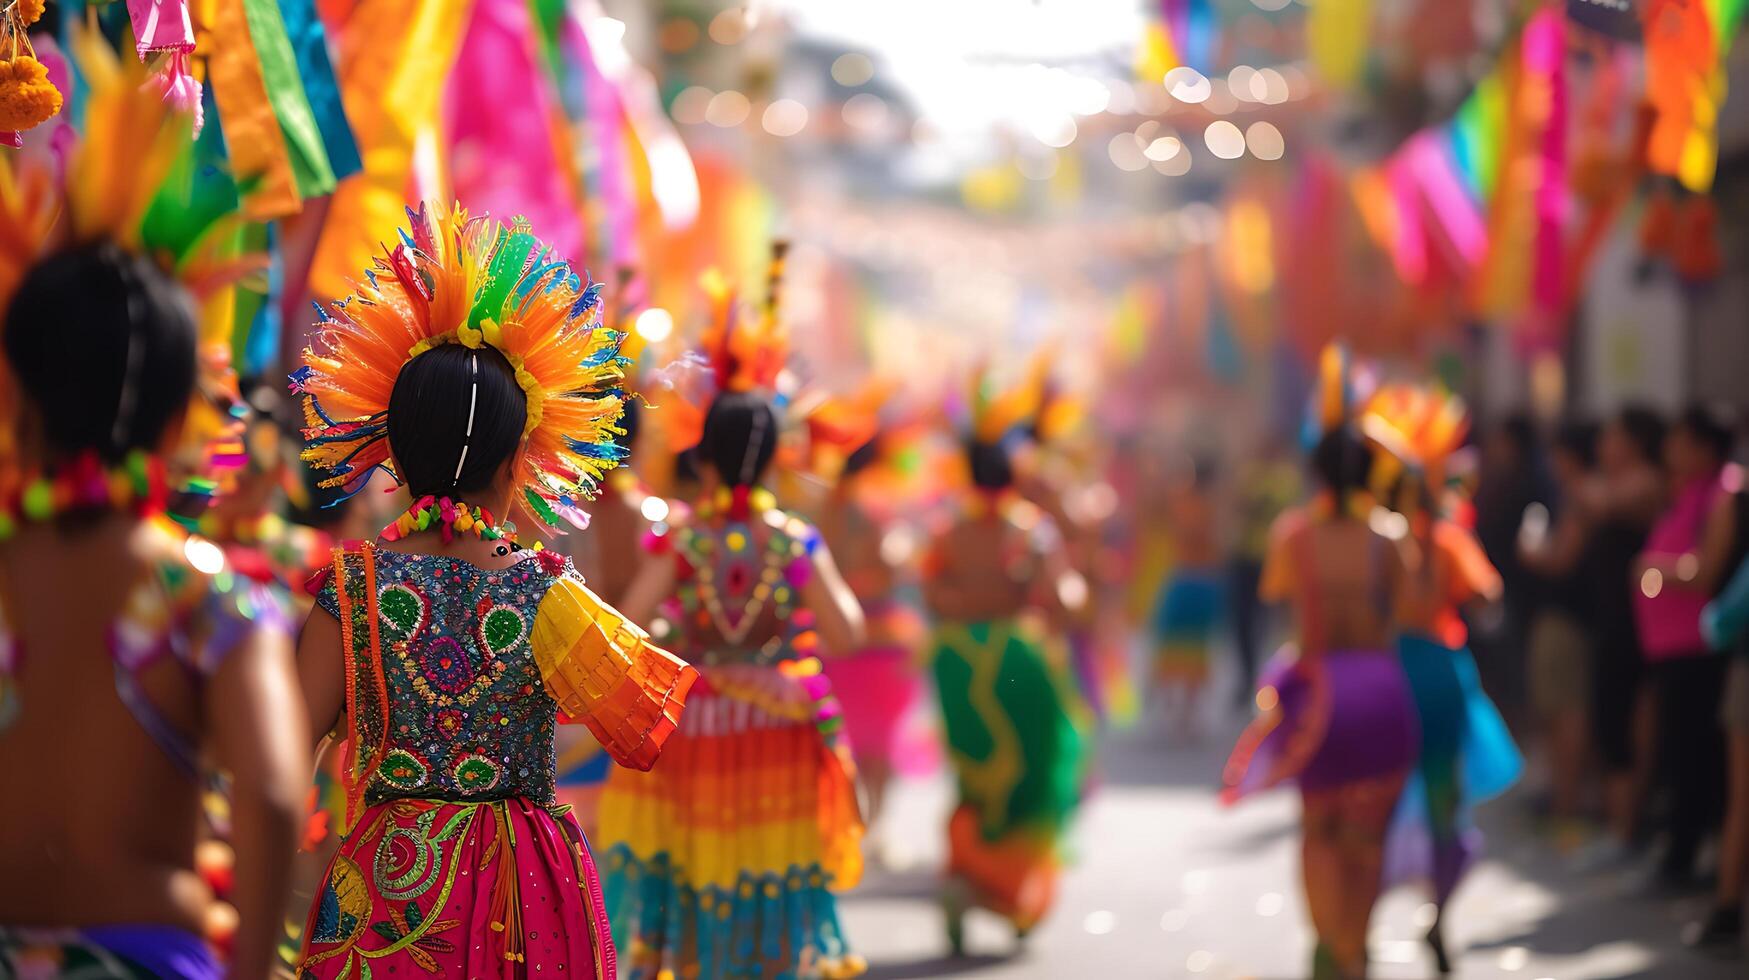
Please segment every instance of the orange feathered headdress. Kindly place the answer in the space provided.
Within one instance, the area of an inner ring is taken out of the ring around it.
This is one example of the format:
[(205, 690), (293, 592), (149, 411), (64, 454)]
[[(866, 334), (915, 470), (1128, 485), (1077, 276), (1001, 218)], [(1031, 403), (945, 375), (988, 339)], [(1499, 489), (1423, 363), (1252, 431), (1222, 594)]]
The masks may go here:
[(1375, 474), (1375, 481), (1393, 482), (1403, 466), (1422, 470), (1429, 487), (1436, 490), (1443, 483), (1446, 460), (1462, 445), (1468, 432), (1469, 418), (1463, 399), (1442, 387), (1394, 383), (1381, 386), (1370, 398), (1360, 420), (1364, 434), (1387, 452), (1397, 465)]
[(806, 469), (828, 480), (839, 478), (852, 455), (877, 438), (882, 428), (880, 411), (897, 386), (885, 379), (873, 379), (859, 389), (844, 396), (821, 395), (817, 397), (804, 396), (797, 399), (797, 408), (804, 415), (808, 436)]
[(702, 352), (710, 364), (718, 391), (746, 391), (774, 386), (787, 358), (788, 335), (780, 319), (781, 288), (787, 244), (780, 240), (773, 243), (769, 267), (766, 300), (756, 316), (747, 323), (734, 289), (720, 273), (714, 270), (706, 273), (701, 283), (710, 301), (711, 319), (701, 340)]
[(1049, 375), (1050, 355), (1048, 351), (1040, 351), (1033, 356), (1020, 380), (1006, 388), (1000, 388), (987, 366), (980, 367), (972, 374), (971, 407), (971, 435), (980, 442), (991, 443), (999, 442), (1014, 430), (1035, 420), (1044, 404)]
[(599, 478), (623, 458), (625, 450), (614, 441), (622, 411), (623, 333), (600, 325), (601, 287), (577, 276), (565, 261), (554, 257), (520, 219), (506, 227), (456, 207), (433, 214), (423, 206), (407, 210), (410, 226), (355, 286), (355, 293), (323, 314), (302, 368), (293, 376), (293, 389), (306, 396), (305, 460), (332, 473), (322, 484), (357, 492), (375, 468), (394, 473), (386, 439), (389, 396), (403, 364), (430, 348), (449, 343), (496, 349), (507, 358), (527, 399), (526, 443), (513, 471), (520, 502), (551, 527), (563, 518), (580, 527), (587, 522), (579, 503), (594, 496)]
[(787, 243), (781, 240), (773, 242), (765, 302), (755, 316), (744, 310), (734, 285), (718, 270), (708, 270), (699, 281), (709, 303), (710, 318), (700, 338), (697, 351), (670, 370), (669, 396), (659, 400), (659, 418), (669, 445), (678, 452), (696, 445), (702, 436), (704, 419), (712, 399), (721, 392), (775, 389), (788, 354), (788, 333), (781, 320), (781, 288)]

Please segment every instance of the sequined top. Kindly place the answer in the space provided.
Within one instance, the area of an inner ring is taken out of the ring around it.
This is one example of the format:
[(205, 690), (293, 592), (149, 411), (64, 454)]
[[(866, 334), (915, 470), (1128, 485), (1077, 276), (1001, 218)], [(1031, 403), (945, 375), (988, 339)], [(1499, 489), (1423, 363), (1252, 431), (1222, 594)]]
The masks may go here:
[[(175, 558), (156, 561), (129, 594), (108, 632), (117, 695), (142, 728), (177, 768), (194, 780), (202, 777), (199, 736), (179, 729), (149, 697), (139, 677), (166, 659), (179, 664), (197, 687), (210, 677), (253, 629), (285, 629), (285, 598), (282, 592), (235, 572), (214, 546), (207, 545), (220, 567), (210, 573), (195, 570), (183, 556), (188, 538), (167, 521), (157, 521), (152, 528), (166, 538), (166, 550), (178, 553)], [(16, 680), (26, 653), (12, 629), (0, 603), (0, 732), (16, 717), (24, 697)]]
[[(554, 802), (554, 726), (556, 719), (586, 723), (620, 763), (647, 769), (676, 723), (695, 670), (647, 642), (647, 636), (589, 593), (567, 558), (532, 552), (504, 569), (489, 569), (456, 558), (373, 550), (336, 551), (335, 563), (315, 582), (318, 605), (340, 620), (349, 647), (348, 721), (364, 747), (358, 758), (367, 805), (399, 797), (473, 801), (523, 797), (544, 805)], [(375, 622), (368, 616), (367, 583), (375, 581)]]
[(676, 593), (663, 610), (674, 630), (674, 645), (693, 661), (709, 665), (745, 663), (768, 665), (814, 655), (816, 646), (811, 613), (801, 605), (800, 592), (811, 573), (811, 556), (819, 541), (818, 531), (801, 518), (773, 509), (760, 518), (770, 530), (761, 549), (754, 529), (745, 522), (731, 520), (719, 526), (708, 522), (680, 525), (669, 533), (678, 573)]

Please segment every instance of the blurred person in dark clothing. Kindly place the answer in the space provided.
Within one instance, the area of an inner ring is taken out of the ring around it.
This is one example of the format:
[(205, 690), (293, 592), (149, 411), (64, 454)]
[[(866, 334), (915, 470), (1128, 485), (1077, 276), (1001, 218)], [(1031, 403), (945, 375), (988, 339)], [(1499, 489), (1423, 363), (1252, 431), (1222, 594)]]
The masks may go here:
[(1715, 826), (1723, 804), (1724, 743), (1718, 720), (1726, 662), (1710, 653), (1701, 634), (1701, 614), (1706, 602), (1718, 592), (1747, 549), (1735, 521), (1734, 491), (1740, 486), (1741, 472), (1726, 466), (1736, 441), (1735, 415), (1722, 407), (1697, 404), (1688, 408), (1674, 424), (1663, 448), (1670, 493), (1667, 506), (1652, 528), (1639, 563), (1639, 587), (1634, 597), (1635, 617), (1656, 702), (1658, 775), (1668, 795), (1667, 844), (1654, 885), (1687, 886), (1701, 842)]
[(1520, 724), (1524, 703), (1524, 642), (1541, 595), (1541, 581), (1524, 568), (1518, 556), (1518, 535), (1526, 510), (1537, 504), (1546, 509), (1555, 494), (1536, 441), (1535, 427), (1527, 415), (1513, 414), (1482, 434), (1479, 442), (1480, 458), (1479, 478), (1475, 498), (1476, 534), (1488, 558), (1499, 571), (1505, 587), (1499, 621), (1480, 625), (1474, 648), (1484, 687), (1516, 728)]
[[(1727, 805), (1720, 836), (1717, 882), (1713, 902), (1703, 917), (1690, 924), (1684, 938), (1691, 946), (1725, 952), (1742, 946), (1745, 933), (1744, 900), (1749, 888), (1749, 560), (1739, 559), (1730, 581), (1702, 613), (1702, 631), (1709, 646), (1729, 662), (1719, 717), (1727, 739)], [(1749, 525), (1749, 493), (1739, 487), (1731, 496), (1737, 543), (1741, 544)]]
[(1596, 477), (1596, 429), (1584, 423), (1570, 422), (1562, 426), (1551, 447), (1550, 464), (1559, 495), (1552, 513), (1531, 508), (1521, 529), (1518, 556), (1523, 568), (1542, 579), (1545, 600), (1533, 617), (1527, 639), (1529, 695), (1535, 721), (1546, 741), (1550, 783), (1550, 812), (1562, 844), (1579, 815), (1581, 789), (1588, 753), (1592, 658), (1591, 641), (1586, 625), (1590, 595), (1584, 562), (1589, 547), (1592, 528), (1582, 500), (1586, 484)]
[(1591, 747), (1602, 778), (1607, 836), (1584, 860), (1595, 868), (1617, 863), (1631, 854), (1639, 828), (1639, 815), (1652, 756), (1651, 707), (1642, 682), (1644, 669), (1630, 598), (1637, 586), (1633, 567), (1665, 499), (1661, 466), (1665, 426), (1658, 414), (1642, 406), (1627, 406), (1601, 428), (1597, 440), (1597, 473), (1581, 484), (1580, 495), (1569, 504), (1582, 515), (1589, 533), (1580, 563), (1587, 599), (1585, 607), (1591, 642)]
[(1237, 694), (1239, 706), (1249, 708), (1255, 687), (1260, 647), (1268, 641), (1269, 613), (1257, 597), (1271, 527), (1276, 517), (1299, 500), (1302, 490), (1299, 468), (1276, 443), (1265, 447), (1263, 457), (1245, 463), (1240, 470), (1236, 496), (1236, 542), (1229, 564), (1230, 613), (1240, 676)]

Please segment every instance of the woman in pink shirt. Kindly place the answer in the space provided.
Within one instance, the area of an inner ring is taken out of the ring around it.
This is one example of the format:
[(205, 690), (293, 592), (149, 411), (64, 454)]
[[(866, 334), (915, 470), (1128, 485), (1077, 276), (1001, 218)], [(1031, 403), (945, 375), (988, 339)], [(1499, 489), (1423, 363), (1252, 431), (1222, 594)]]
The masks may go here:
[(1655, 699), (1658, 731), (1657, 769), (1669, 794), (1668, 847), (1658, 871), (1658, 884), (1680, 886), (1693, 874), (1696, 851), (1722, 808), (1723, 741), (1717, 717), (1725, 663), (1709, 653), (1700, 631), (1700, 612), (1731, 569), (1726, 566), (1735, 532), (1730, 493), (1741, 480), (1737, 469), (1726, 465), (1737, 438), (1733, 418), (1722, 408), (1695, 404), (1678, 419), (1665, 442), (1665, 462), (1670, 484), (1670, 504), (1652, 529), (1640, 561), (1640, 582), (1634, 597), (1636, 623)]

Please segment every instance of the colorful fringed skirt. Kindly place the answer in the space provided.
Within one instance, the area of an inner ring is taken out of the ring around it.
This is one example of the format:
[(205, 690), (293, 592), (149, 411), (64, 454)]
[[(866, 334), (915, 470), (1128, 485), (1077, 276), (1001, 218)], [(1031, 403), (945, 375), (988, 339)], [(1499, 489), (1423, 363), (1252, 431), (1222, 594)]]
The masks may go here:
[(626, 976), (635, 978), (854, 976), (864, 969), (861, 959), (850, 954), (838, 920), (834, 891), (851, 887), (860, 879), (862, 826), (847, 749), (835, 734), (840, 719), (816, 659), (773, 666), (731, 665), (703, 668), (679, 727), (651, 772), (614, 768), (600, 802), (600, 834), (608, 908)]
[(916, 611), (898, 602), (868, 603), (864, 609), (872, 639), (880, 638), (866, 647), (844, 656), (827, 657), (822, 663), (843, 710), (845, 732), (859, 765), (876, 764), (892, 769), (907, 769), (907, 759), (906, 726), (923, 693), (919, 651), (925, 639), (925, 628)]
[(330, 864), (325, 882), (306, 920), (300, 978), (544, 975), (612, 980), (616, 963), (596, 870), (580, 831), (564, 808), (545, 808), (520, 797), (484, 803), (413, 799), (384, 801), (366, 809)]
[(1515, 782), (1523, 769), (1522, 757), (1495, 705), (1482, 689), (1474, 659), (1467, 648), (1450, 648), (1422, 635), (1404, 635), (1399, 642), (1399, 656), (1416, 708), (1420, 727), (1419, 758), (1393, 823), (1387, 859), (1386, 880), (1397, 882), (1412, 879), (1430, 879), (1438, 901), (1449, 897), (1479, 850), (1480, 836), (1469, 818), (1472, 805), (1501, 794)]
[(950, 756), (956, 772), (959, 801), (949, 825), (949, 874), (971, 888), (976, 903), (1008, 918), (1022, 932), (1044, 917), (1054, 900), (1062, 862), (1062, 839), (1082, 796), (1089, 752), (1085, 712), (1073, 692), (1067, 668), (1030, 623), (1005, 620), (943, 626), (937, 633), (933, 668)]
[(1199, 683), (1207, 677), (1210, 646), (1223, 616), (1224, 584), (1219, 570), (1199, 568), (1184, 568), (1176, 571), (1163, 589), (1154, 617), (1156, 677), (1164, 682)]
[(1256, 698), (1260, 714), (1246, 730), (1226, 766), (1224, 800), (1230, 802), (1285, 781), (1295, 781), (1305, 792), (1320, 792), (1409, 771), (1419, 752), (1419, 729), (1414, 701), (1401, 663), (1390, 650), (1334, 651), (1303, 660), (1286, 648), (1266, 665)]

